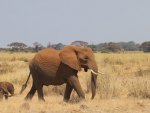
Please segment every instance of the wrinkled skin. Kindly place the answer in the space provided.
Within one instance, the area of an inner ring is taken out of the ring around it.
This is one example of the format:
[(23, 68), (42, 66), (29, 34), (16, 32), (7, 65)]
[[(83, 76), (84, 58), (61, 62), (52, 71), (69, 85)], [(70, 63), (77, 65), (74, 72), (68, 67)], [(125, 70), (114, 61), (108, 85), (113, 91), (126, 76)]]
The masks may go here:
[[(82, 69), (80, 68), (84, 68), (85, 72), (89, 71), (88, 70), (88, 69), (92, 69), (96, 72), (98, 72), (98, 69), (93, 52), (92, 51), (90, 48), (85, 48), (73, 46), (65, 46), (61, 51), (57, 51), (53, 49), (48, 48), (42, 50), (37, 53), (30, 63), (29, 68), (30, 68), (30, 72), (32, 76), (33, 80), (33, 83), (31, 88), (25, 99), (30, 100), (34, 95), (37, 90), (39, 100), (44, 100), (43, 93), (43, 85), (47, 85), (45, 86), (52, 85), (61, 85), (65, 83), (66, 83), (66, 88), (64, 96), (64, 101), (66, 101), (66, 102), (70, 99), (70, 95), (73, 89), (77, 92), (78, 96), (83, 99), (85, 98), (85, 95), (81, 87), (80, 82), (79, 82), (77, 73)], [(91, 73), (91, 83), (92, 95), (92, 99), (94, 98), (96, 91), (96, 81), (97, 75), (95, 75)], [(26, 83), (23, 87), (23, 91), (24, 90), (26, 86)], [(29, 74), (29, 76), (28, 79), (30, 76)], [(22, 90), (21, 93), (23, 92)]]
[[(0, 82), (0, 100), (4, 99), (3, 98), (3, 95), (7, 101), (8, 97), (10, 97), (14, 95), (14, 87), (12, 83), (6, 82)], [(12, 95), (9, 95), (10, 94)]]

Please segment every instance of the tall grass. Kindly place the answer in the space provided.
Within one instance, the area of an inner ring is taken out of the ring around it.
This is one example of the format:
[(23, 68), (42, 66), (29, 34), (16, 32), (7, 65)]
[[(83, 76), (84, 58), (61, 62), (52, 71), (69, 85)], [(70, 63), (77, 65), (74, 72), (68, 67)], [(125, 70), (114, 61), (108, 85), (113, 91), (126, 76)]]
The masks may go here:
[(0, 61), (23, 61), (27, 62), (28, 61), (32, 58), (35, 53), (25, 52), (4, 52), (6, 51), (2, 52), (4, 51), (0, 51)]
[(98, 87), (97, 85), (98, 90), (98, 94), (100, 98), (118, 98), (127, 97), (146, 98), (150, 98), (150, 54), (146, 53), (117, 53), (105, 54), (97, 53), (96, 55), (96, 59), (98, 63), (99, 67), (99, 70), (103, 71), (106, 74), (104, 75), (100, 75), (98, 78)]
[[(97, 95), (100, 99), (117, 98), (127, 98), (131, 97), (138, 98), (150, 98), (150, 54), (142, 53), (112, 53), (108, 54), (102, 53), (97, 53), (95, 54), (97, 63), (99, 67), (99, 70), (105, 73), (105, 75), (100, 75), (98, 76), (97, 85)], [(16, 92), (19, 92), (20, 89), (22, 84), (26, 81), (28, 74), (29, 74), (28, 63), (33, 57), (35, 53), (27, 53), (19, 52), (15, 53), (7, 52), (0, 52), (0, 81), (8, 81), (13, 83), (17, 89), (16, 88)], [(85, 93), (90, 93), (90, 73), (86, 73), (82, 71), (82, 72), (79, 73), (79, 79), (81, 83), (83, 89)], [(44, 94), (48, 96), (52, 94), (56, 95), (56, 94), (60, 95), (64, 95), (65, 85), (61, 86), (53, 87), (55, 86), (44, 87)], [(27, 90), (28, 91), (31, 85), (32, 81), (31, 77), (29, 83)], [(74, 92), (72, 95), (74, 99)]]

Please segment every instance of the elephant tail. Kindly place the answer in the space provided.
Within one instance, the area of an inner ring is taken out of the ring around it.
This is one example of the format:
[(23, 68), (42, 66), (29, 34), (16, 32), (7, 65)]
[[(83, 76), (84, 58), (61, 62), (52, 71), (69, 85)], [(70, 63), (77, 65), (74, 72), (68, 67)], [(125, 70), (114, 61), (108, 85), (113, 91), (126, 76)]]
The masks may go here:
[(25, 89), (26, 89), (27, 85), (28, 82), (31, 74), (31, 72), (30, 72), (27, 79), (26, 83), (22, 85), (22, 88), (19, 94), (22, 94)]

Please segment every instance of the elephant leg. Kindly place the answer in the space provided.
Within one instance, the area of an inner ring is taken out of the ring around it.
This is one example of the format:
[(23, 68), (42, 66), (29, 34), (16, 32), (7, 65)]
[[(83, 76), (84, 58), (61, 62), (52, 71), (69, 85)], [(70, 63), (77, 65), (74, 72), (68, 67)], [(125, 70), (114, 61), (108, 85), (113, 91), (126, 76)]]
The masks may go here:
[(8, 94), (3, 95), (5, 96), (5, 100), (8, 100)]
[(36, 89), (34, 83), (33, 83), (31, 88), (29, 92), (25, 98), (25, 100), (31, 100), (33, 97), (36, 91)]
[(3, 100), (3, 96), (4, 94), (3, 90), (0, 89), (0, 101)]
[(38, 99), (41, 101), (45, 101), (44, 97), (42, 96), (44, 96), (43, 93), (43, 85), (39, 85), (37, 88), (38, 95)]
[(80, 98), (85, 99), (85, 95), (82, 89), (79, 81), (77, 77), (75, 76), (70, 76), (68, 80), (69, 80), (69, 82), (77, 93)]
[(64, 99), (62, 99), (66, 102), (68, 102), (69, 98), (70, 100), (70, 95), (73, 89), (73, 88), (68, 82), (66, 85), (65, 95), (64, 93)]

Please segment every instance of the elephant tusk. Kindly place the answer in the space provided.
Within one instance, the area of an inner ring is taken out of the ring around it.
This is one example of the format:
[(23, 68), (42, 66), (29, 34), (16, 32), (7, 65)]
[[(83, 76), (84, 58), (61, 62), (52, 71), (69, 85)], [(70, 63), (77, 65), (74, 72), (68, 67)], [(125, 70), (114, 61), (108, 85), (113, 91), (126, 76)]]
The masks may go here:
[(104, 73), (97, 71), (99, 72), (96, 72), (91, 69), (91, 72), (96, 75), (100, 74), (103, 75), (104, 75)]
[(96, 75), (100, 74), (96, 72), (91, 69), (91, 72)]

